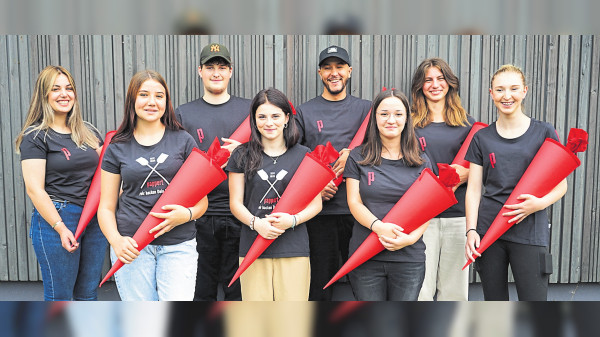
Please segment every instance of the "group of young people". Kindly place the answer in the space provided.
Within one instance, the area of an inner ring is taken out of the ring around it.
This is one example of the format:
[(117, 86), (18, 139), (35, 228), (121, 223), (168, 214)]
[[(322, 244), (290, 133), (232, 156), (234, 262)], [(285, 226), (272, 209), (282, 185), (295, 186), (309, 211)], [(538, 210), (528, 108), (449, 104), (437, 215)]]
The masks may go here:
[[(347, 50), (338, 46), (327, 47), (319, 54), (318, 73), (324, 85), (322, 94), (294, 108), (283, 92), (273, 88), (263, 89), (251, 100), (229, 95), (228, 85), (233, 72), (231, 55), (224, 45), (213, 43), (202, 48), (198, 70), (205, 90), (201, 98), (174, 108), (163, 76), (149, 69), (133, 75), (126, 94), (123, 120), (110, 144), (105, 144), (95, 126), (83, 121), (73, 77), (61, 66), (47, 66), (38, 76), (25, 125), (16, 141), (27, 192), (34, 205), (30, 234), (42, 273), (45, 300), (95, 300), (107, 246), (113, 263), (118, 260), (126, 264), (114, 276), (122, 300), (216, 300), (219, 285), (223, 285), (224, 300), (332, 300), (332, 289), (323, 287), (372, 231), (386, 249), (349, 273), (348, 279), (356, 300), (468, 300), (468, 270), (461, 270), (466, 258), (471, 260), (481, 239), (545, 139), (558, 137), (552, 125), (525, 116), (523, 102), (528, 89), (521, 69), (505, 64), (493, 74), (489, 92), (498, 111), (498, 120), (476, 133), (466, 156), (471, 168), (453, 165), (461, 180), (454, 190), (458, 203), (408, 234), (397, 224), (380, 221), (427, 167), (437, 174), (437, 163), (451, 163), (475, 121), (463, 108), (459, 95), (459, 80), (445, 61), (434, 57), (422, 61), (413, 75), (410, 98), (396, 89), (382, 90), (371, 103), (346, 92), (353, 70)], [(549, 232), (546, 208), (565, 194), (567, 186), (565, 181), (541, 199), (527, 194), (506, 215), (516, 224), (474, 262), (481, 277), (485, 300), (508, 300), (508, 265), (512, 268), (520, 300), (546, 300), (549, 273), (540, 262), (540, 256), (548, 256)], [(150, 231), (156, 239), (141, 251), (132, 236), (194, 148), (206, 151), (216, 136), (232, 155), (224, 168), (229, 177), (193, 207), (165, 205), (165, 213), (149, 213), (164, 220)], [(306, 153), (329, 141), (341, 154), (331, 167), (344, 180), (338, 187), (333, 181), (301, 211), (295, 214), (272, 212)], [(102, 164), (101, 198), (97, 216), (88, 225), (79, 243), (73, 237), (102, 146), (107, 146)], [(231, 287), (226, 287), (258, 235), (275, 241)], [(250, 115), (251, 139), (243, 144), (228, 137)], [(366, 116), (369, 120), (363, 143), (352, 150), (347, 148)]]

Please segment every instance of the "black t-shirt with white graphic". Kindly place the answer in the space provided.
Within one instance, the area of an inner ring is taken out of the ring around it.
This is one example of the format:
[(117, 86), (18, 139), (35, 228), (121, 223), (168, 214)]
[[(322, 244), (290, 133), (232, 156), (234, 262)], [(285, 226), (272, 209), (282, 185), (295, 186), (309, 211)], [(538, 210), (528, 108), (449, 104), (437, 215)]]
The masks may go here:
[[(349, 146), (356, 133), (370, 110), (371, 102), (348, 95), (342, 101), (329, 101), (320, 96), (316, 97), (301, 105), (297, 109), (297, 119), (301, 136), (300, 142), (312, 150), (318, 145), (324, 145), (329, 141), (334, 147), (338, 151)], [(347, 204), (346, 191), (345, 183), (341, 183), (337, 192), (332, 199), (323, 203), (323, 211), (319, 214), (350, 214)]]
[[(150, 146), (140, 145), (133, 136), (129, 141), (110, 144), (106, 150), (102, 165), (102, 169), (108, 172), (121, 175), (123, 193), (120, 197), (116, 217), (118, 230), (121, 235), (132, 237), (174, 177), (195, 146), (193, 138), (185, 131), (174, 131), (166, 129), (162, 138), (157, 144)], [(194, 239), (196, 231), (193, 220), (176, 227), (154, 240), (151, 244), (160, 245), (171, 245)]]
[[(360, 153), (362, 145), (351, 151), (344, 173), (344, 177), (359, 180), (360, 197), (364, 205), (379, 219), (383, 219), (398, 201), (416, 180), (425, 168), (431, 168), (431, 164), (426, 154), (421, 155), (424, 160), (423, 164), (417, 167), (407, 166), (403, 160), (390, 160), (383, 158), (380, 166), (368, 166), (357, 164), (365, 158)], [(395, 251), (384, 250), (371, 259), (378, 261), (407, 262), (425, 262), (425, 245), (421, 237), (414, 244)], [(355, 220), (349, 246), (350, 254), (353, 254), (356, 250), (371, 233), (369, 229), (363, 226)]]
[[(275, 160), (263, 153), (262, 166), (253, 177), (246, 181), (244, 192), (244, 204), (252, 214), (261, 218), (271, 213), (282, 195), (309, 149), (304, 146), (296, 144)], [(305, 226), (301, 224), (293, 229), (288, 229), (271, 244), (260, 257), (265, 258), (275, 258), (309, 256), (308, 234)], [(240, 241), (240, 256), (245, 256), (258, 234), (247, 226), (242, 226)], [(238, 163), (243, 150), (238, 147), (232, 154), (226, 169), (230, 172), (244, 173), (243, 166)]]
[[(437, 164), (442, 163), (451, 164), (471, 129), (472, 124), (476, 121), (470, 116), (468, 116), (468, 124), (464, 126), (448, 126), (445, 122), (437, 123), (431, 123), (423, 128), (414, 128), (421, 147), (430, 159), (431, 161), (434, 173), (438, 175), (438, 169)], [(466, 182), (457, 188), (455, 195), (459, 203), (452, 206), (437, 217), (441, 218), (460, 217), (465, 217), (465, 199), (467, 184)]]
[[(483, 184), (484, 190), (479, 207), (477, 226), (477, 231), (482, 237), (486, 232), (517, 184), (546, 138), (559, 139), (555, 130), (549, 123), (531, 119), (530, 126), (522, 136), (512, 139), (505, 139), (497, 133), (495, 121), (489, 127), (479, 130), (474, 136), (466, 155), (465, 159), (483, 167)], [(511, 242), (541, 246), (548, 246), (550, 237), (547, 210), (545, 209), (527, 216), (521, 223), (512, 226), (501, 238)]]
[[(21, 160), (34, 159), (46, 159), (45, 180), (45, 190), (50, 196), (60, 200), (66, 200), (83, 207), (94, 174), (99, 162), (99, 156), (95, 149), (85, 146), (78, 148), (71, 138), (71, 134), (63, 134), (50, 129), (46, 131), (33, 131), (25, 135), (20, 146)], [(102, 138), (94, 128), (90, 128), (96, 135), (102, 145)]]
[[(176, 110), (176, 117), (195, 140), (199, 149), (206, 152), (216, 137), (221, 141), (221, 137), (229, 138), (250, 113), (250, 100), (234, 96), (230, 96), (229, 100), (223, 104), (215, 105), (208, 103), (202, 98), (193, 101), (179, 106)], [(208, 195), (209, 205), (206, 215), (231, 215), (229, 207), (229, 193), (227, 179), (220, 184)]]

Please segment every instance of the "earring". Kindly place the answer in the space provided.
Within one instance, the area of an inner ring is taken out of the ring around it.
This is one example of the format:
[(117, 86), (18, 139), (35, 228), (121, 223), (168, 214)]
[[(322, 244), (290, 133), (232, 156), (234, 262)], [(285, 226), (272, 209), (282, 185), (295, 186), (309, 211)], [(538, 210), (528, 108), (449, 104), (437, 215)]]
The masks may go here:
[(284, 125), (284, 129), (288, 127), (288, 123), (285, 123)]

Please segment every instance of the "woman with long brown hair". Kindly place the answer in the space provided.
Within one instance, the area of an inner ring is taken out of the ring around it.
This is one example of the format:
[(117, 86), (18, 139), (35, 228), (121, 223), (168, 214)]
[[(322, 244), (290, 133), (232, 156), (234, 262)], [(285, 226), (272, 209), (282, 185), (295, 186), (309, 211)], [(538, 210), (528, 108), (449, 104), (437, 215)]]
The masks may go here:
[(30, 233), (35, 253), (41, 268), (45, 300), (97, 300), (97, 285), (100, 280), (107, 243), (99, 228), (98, 223), (95, 217), (89, 223), (81, 238), (81, 244), (76, 241), (73, 234), (76, 229), (92, 178), (98, 164), (102, 138), (94, 126), (83, 121), (74, 80), (69, 72), (61, 66), (48, 66), (40, 72), (35, 85), (26, 121), (16, 141), (17, 154), (20, 153), (24, 180), (27, 192), (34, 206), (31, 222)]
[(149, 231), (155, 235), (155, 240), (140, 252), (132, 237), (145, 218), (191, 152), (195, 145), (195, 141), (176, 120), (168, 88), (165, 81), (159, 73), (151, 70), (144, 70), (135, 74), (130, 82), (126, 97), (123, 121), (106, 151), (102, 166), (102, 188), (98, 216), (101, 227), (111, 246), (111, 259), (113, 263), (118, 259), (127, 265), (116, 272), (115, 277), (119, 293), (122, 300), (192, 300), (195, 286), (197, 257), (194, 220), (203, 215), (207, 208), (208, 202), (206, 197), (192, 207), (186, 208), (180, 205), (168, 205), (163, 207), (169, 213), (149, 213), (165, 220)]
[[(439, 58), (429, 58), (421, 62), (413, 75), (411, 91), (413, 121), (421, 149), (431, 160), (434, 173), (438, 174), (438, 163), (451, 164), (475, 121), (462, 106), (459, 94), (459, 81), (446, 61)], [(468, 270), (461, 270), (463, 259), (463, 247), (466, 241), (464, 233), (465, 223), (465, 198), (468, 169), (456, 164), (452, 164), (459, 174), (460, 182), (454, 190), (458, 203), (431, 220), (428, 228), (423, 237), (426, 247), (426, 271), (424, 283), (418, 299), (432, 301), (437, 294), (437, 300), (451, 301), (468, 300)]]
[(350, 272), (349, 277), (356, 300), (416, 300), (420, 291), (425, 272), (425, 246), (421, 237), (429, 222), (422, 225), (409, 234), (403, 233), (403, 229), (395, 224), (381, 221), (419, 176), (422, 170), (431, 167), (428, 157), (420, 152), (414, 130), (408, 100), (404, 94), (395, 89), (380, 92), (373, 102), (371, 114), (363, 144), (350, 152), (344, 174), (347, 180), (348, 196), (348, 204), (355, 221), (350, 242), (350, 252), (353, 253), (372, 231), (376, 233), (385, 250)]

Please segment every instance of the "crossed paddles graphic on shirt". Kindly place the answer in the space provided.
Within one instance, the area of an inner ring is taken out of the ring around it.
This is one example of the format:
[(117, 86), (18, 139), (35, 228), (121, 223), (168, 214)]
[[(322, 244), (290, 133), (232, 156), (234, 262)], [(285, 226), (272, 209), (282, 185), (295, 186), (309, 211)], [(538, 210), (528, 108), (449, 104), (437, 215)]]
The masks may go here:
[(260, 201), (261, 204), (271, 189), (273, 189), (279, 198), (281, 196), (278, 192), (274, 186), (275, 182), (282, 180), (287, 174), (289, 172), (283, 169), (279, 171), (275, 177), (276, 179), (272, 184), (269, 180), (269, 175), (262, 169), (258, 171), (257, 172), (258, 176), (263, 180), (267, 182), (270, 186)]
[(156, 160), (156, 165), (153, 167), (149, 165), (149, 161), (146, 159), (142, 157), (140, 157), (136, 160), (140, 165), (149, 167), (151, 170), (144, 181), (140, 187), (141, 190), (147, 181), (153, 172), (160, 176), (169, 186), (169, 181), (155, 169), (161, 164), (164, 163), (168, 156), (167, 154), (161, 153), (157, 159)]

